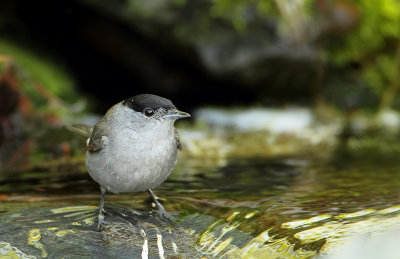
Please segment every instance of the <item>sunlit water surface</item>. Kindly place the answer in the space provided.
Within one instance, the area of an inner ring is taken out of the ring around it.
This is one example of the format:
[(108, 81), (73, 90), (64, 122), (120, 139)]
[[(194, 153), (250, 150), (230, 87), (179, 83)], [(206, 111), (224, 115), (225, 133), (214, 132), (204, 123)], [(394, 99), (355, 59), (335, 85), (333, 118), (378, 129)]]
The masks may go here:
[[(196, 245), (203, 254), (210, 256), (274, 258), (305, 258), (314, 257), (317, 253), (326, 254), (355, 237), (366, 234), (372, 235), (396, 228), (400, 223), (400, 161), (395, 154), (372, 154), (368, 152), (350, 152), (342, 150), (331, 155), (303, 156), (270, 158), (266, 157), (230, 158), (221, 163), (208, 162), (195, 158), (183, 157), (171, 178), (154, 191), (160, 196), (165, 208), (181, 220), (184, 227), (195, 228), (184, 220), (189, 216), (203, 215), (208, 217), (194, 217), (200, 221), (206, 221), (195, 230), (199, 232)], [(24, 209), (51, 206), (76, 206), (97, 205), (100, 197), (98, 187), (82, 169), (83, 160), (71, 162), (60, 160), (52, 166), (38, 167), (24, 173), (2, 174), (0, 185), (0, 213), (7, 213)], [(137, 194), (106, 195), (106, 203), (123, 207), (146, 209), (152, 208), (145, 192)]]

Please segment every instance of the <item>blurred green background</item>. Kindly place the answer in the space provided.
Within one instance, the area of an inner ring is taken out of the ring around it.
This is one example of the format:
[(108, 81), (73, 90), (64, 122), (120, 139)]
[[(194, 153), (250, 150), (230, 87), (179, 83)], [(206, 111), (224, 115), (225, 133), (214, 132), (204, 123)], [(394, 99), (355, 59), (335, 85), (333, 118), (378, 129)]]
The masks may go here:
[[(343, 109), (361, 108), (376, 112), (382, 109), (399, 107), (398, 88), (400, 17), (400, 2), (395, 0), (358, 0), (354, 1), (336, 0), (289, 0), (281, 1), (225, 0), (206, 1), (164, 0), (97, 1), (87, 0), (63, 1), (18, 1), (5, 0), (0, 3), (0, 53), (23, 72), (17, 76), (20, 83), (20, 90), (40, 105), (36, 91), (29, 84), (39, 84), (51, 94), (65, 102), (75, 102), (82, 93), (90, 103), (95, 99), (97, 111), (103, 111), (115, 102), (137, 93), (150, 92), (172, 98), (183, 107), (192, 109), (204, 104), (229, 105), (244, 105), (251, 104), (280, 105), (290, 103), (313, 105), (324, 103)], [(1, 73), (6, 73), (4, 60)]]
[[(277, 1), (237, 0), (129, 0), (109, 1), (103, 0), (39, 1), (5, 0), (0, 2), (0, 143), (16, 135), (30, 138), (49, 139), (48, 127), (84, 123), (93, 124), (98, 118), (93, 113), (102, 114), (113, 104), (138, 93), (153, 93), (169, 98), (182, 110), (193, 112), (202, 107), (216, 107), (232, 109), (248, 107), (272, 107), (280, 109), (290, 106), (305, 107), (316, 117), (316, 123), (337, 123), (341, 129), (337, 136), (347, 139), (358, 134), (385, 133), (389, 130), (396, 138), (400, 122), (399, 108), (400, 26), (400, 2), (396, 0), (287, 0)], [(65, 143), (56, 147), (56, 153), (71, 152), (68, 142), (56, 138), (50, 143)], [(50, 144), (48, 150), (55, 149)]]

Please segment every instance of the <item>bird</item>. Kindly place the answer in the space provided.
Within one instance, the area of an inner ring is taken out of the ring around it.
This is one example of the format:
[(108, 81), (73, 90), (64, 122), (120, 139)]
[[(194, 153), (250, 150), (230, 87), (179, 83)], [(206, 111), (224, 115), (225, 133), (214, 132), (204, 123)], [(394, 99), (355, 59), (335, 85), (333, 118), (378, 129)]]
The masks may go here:
[(111, 107), (106, 113), (95, 125), (90, 137), (87, 142), (86, 159), (86, 166), (90, 177), (100, 185), (101, 197), (98, 215), (98, 229), (101, 230), (104, 220), (104, 202), (106, 192), (119, 193), (127, 193), (148, 191), (157, 207), (160, 217), (167, 217), (167, 213), (154, 194), (152, 189), (164, 182), (176, 166), (178, 150), (182, 148), (174, 122), (178, 119), (192, 117), (189, 113), (178, 110), (170, 100), (153, 94), (140, 94), (124, 100)]

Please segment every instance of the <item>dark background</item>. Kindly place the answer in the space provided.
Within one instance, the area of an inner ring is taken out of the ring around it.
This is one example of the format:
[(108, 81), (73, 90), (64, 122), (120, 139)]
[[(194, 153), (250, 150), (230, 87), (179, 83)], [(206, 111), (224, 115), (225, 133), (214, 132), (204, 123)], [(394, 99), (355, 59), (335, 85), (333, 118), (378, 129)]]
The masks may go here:
[(389, 0), (380, 7), (371, 8), (372, 3), (365, 0), (350, 1), (316, 0), (306, 2), (290, 14), (284, 4), (272, 2), (218, 0), (214, 1), (170, 1), (166, 0), (150, 1), (105, 1), (77, 0), (46, 1), (2, 0), (0, 4), (0, 28), (1, 38), (7, 39), (44, 57), (50, 57), (56, 65), (60, 63), (70, 72), (77, 88), (96, 104), (92, 108), (99, 112), (103, 112), (114, 103), (138, 93), (153, 93), (172, 99), (178, 106), (190, 110), (201, 105), (235, 106), (260, 105), (274, 106), (297, 104), (316, 107), (323, 102), (350, 111), (361, 107), (374, 110), (393, 105), (397, 107), (399, 103), (396, 93), (398, 88), (396, 55), (400, 36), (395, 33), (399, 26), (396, 19), (400, 19), (396, 1)]

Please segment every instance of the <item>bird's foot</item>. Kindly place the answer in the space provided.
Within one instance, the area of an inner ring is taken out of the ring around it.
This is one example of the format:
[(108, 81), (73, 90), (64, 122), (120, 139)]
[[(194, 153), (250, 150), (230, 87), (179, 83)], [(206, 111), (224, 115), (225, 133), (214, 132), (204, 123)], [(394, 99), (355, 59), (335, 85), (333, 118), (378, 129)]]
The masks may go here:
[(97, 227), (98, 231), (101, 231), (104, 223), (104, 212), (105, 214), (104, 206), (104, 202), (106, 190), (106, 188), (100, 185), (101, 195), (101, 200), (99, 208), (98, 217), (98, 223)]
[(104, 221), (104, 214), (102, 213), (98, 215), (98, 223), (97, 227), (98, 231), (101, 231), (103, 229)]
[(150, 188), (148, 191), (150, 194), (154, 202), (158, 209), (158, 213), (161, 219), (165, 219), (166, 220), (170, 223), (173, 222), (173, 217), (165, 211), (164, 207), (161, 204), (158, 200), (156, 196), (154, 194)]
[(110, 222), (103, 219), (104, 220), (99, 221), (97, 225), (97, 230), (101, 232), (102, 231), (106, 229), (107, 225), (111, 224), (110, 223)]
[(105, 219), (105, 214), (108, 214), (108, 212), (107, 212), (103, 209), (102, 208), (101, 213), (99, 210), (98, 218), (98, 222), (97, 227), (98, 231), (100, 231), (104, 229), (104, 227), (107, 223), (107, 221)]
[(160, 218), (166, 220), (170, 223), (173, 222), (173, 216), (172, 218), (171, 214), (167, 213), (163, 207), (163, 206), (159, 207), (158, 208), (158, 213)]

